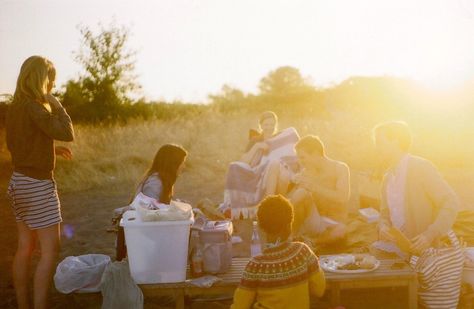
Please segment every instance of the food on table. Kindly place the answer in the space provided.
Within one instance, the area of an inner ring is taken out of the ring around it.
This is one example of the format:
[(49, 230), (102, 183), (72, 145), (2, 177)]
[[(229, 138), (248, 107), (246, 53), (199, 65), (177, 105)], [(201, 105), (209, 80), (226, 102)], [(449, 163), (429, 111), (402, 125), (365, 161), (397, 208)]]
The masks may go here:
[(377, 267), (378, 260), (374, 256), (366, 254), (347, 254), (343, 255), (335, 256), (331, 259), (327, 260), (326, 266), (330, 269), (335, 270), (371, 270)]

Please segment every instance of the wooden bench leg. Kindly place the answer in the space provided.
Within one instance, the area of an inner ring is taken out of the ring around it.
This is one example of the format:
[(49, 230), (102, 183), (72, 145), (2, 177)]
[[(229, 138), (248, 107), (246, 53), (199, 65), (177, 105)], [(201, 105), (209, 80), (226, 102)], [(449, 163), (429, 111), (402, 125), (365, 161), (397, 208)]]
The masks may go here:
[(185, 307), (185, 294), (183, 289), (177, 289), (175, 292), (175, 308), (178, 309), (184, 309)]
[(408, 308), (411, 309), (417, 309), (418, 301), (417, 281), (416, 278), (415, 280), (411, 280), (408, 286)]
[(332, 284), (331, 287), (330, 296), (330, 300), (331, 306), (335, 306), (340, 305), (340, 285), (338, 284)]

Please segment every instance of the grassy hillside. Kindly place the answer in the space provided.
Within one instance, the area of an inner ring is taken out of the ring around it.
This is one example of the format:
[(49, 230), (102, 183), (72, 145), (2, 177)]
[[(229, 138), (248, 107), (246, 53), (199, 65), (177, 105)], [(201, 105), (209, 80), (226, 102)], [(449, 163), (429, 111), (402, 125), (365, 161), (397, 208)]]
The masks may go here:
[[(187, 167), (176, 188), (176, 192), (185, 196), (192, 191), (192, 199), (208, 197), (217, 200), (221, 199), (227, 165), (240, 156), (245, 147), (249, 128), (256, 128), (258, 116), (262, 110), (273, 109), (280, 116), (280, 128), (294, 126), (302, 136), (309, 134), (319, 135), (326, 144), (329, 156), (348, 163), (353, 173), (353, 187), (357, 190), (361, 173), (370, 173), (377, 167), (378, 161), (371, 141), (371, 129), (378, 122), (390, 119), (405, 119), (413, 129), (414, 137), (413, 152), (433, 160), (462, 196), (470, 195), (466, 183), (474, 181), (474, 145), (473, 126), (469, 122), (471, 113), (466, 109), (444, 108), (454, 102), (462, 102), (464, 97), (437, 97), (416, 91), (411, 84), (393, 80), (354, 78), (333, 88), (320, 91), (306, 100), (278, 102), (273, 103), (270, 97), (248, 97), (241, 102), (233, 102), (211, 105), (197, 113), (190, 113), (183, 117), (179, 112), (165, 120), (131, 120), (125, 125), (75, 125), (76, 141), (70, 145), (74, 154), (74, 161), (58, 160), (56, 176), (61, 192), (80, 191), (101, 186), (106, 190), (124, 189), (132, 191), (135, 185), (149, 165), (157, 149), (164, 143), (177, 143), (183, 145), (189, 152)], [(2, 132), (0, 132), (0, 163), (3, 189), (9, 174), (7, 153)], [(465, 197), (469, 204), (472, 198)]]

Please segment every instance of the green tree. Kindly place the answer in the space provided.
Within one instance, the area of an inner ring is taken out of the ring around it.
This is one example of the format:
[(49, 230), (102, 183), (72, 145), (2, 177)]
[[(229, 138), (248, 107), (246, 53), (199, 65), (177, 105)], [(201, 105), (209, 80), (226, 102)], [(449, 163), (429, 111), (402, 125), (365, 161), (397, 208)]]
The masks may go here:
[(71, 80), (66, 83), (63, 99), (66, 107), (70, 110), (72, 116), (81, 120), (96, 121), (113, 120), (119, 117), (123, 111), (123, 106), (128, 105), (134, 101), (129, 96), (141, 88), (137, 81), (134, 73), (136, 52), (126, 48), (130, 33), (127, 28), (118, 26), (113, 23), (106, 27), (99, 23), (99, 32), (95, 33), (87, 26), (79, 27), (82, 38), (82, 44), (74, 59), (83, 67), (84, 71), (77, 80)]
[[(5, 94), (7, 93), (3, 94), (0, 94), (0, 128), (2, 128), (5, 126), (6, 114), (8, 108), (8, 104), (12, 103), (13, 97), (11, 94)], [(0, 147), (1, 149), (1, 144)]]
[(280, 96), (305, 91), (312, 88), (306, 80), (302, 76), (299, 70), (293, 67), (289, 66), (284, 66), (278, 68), (267, 75), (260, 80), (259, 87), (261, 94), (268, 94)]
[(240, 103), (245, 100), (245, 94), (240, 90), (236, 88), (230, 86), (226, 84), (224, 84), (221, 89), (220, 93), (219, 93), (215, 95), (209, 95), (209, 99), (211, 100), (212, 104), (217, 104), (236, 103)]

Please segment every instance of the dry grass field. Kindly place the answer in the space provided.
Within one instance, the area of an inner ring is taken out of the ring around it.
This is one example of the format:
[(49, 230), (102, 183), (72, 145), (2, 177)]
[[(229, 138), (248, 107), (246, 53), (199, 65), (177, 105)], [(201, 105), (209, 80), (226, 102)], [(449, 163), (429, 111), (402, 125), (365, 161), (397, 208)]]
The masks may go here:
[[(255, 128), (259, 111), (244, 113), (221, 113), (211, 110), (189, 119), (178, 116), (170, 121), (144, 121), (134, 120), (123, 126), (75, 126), (77, 140), (69, 145), (75, 155), (72, 161), (57, 160), (56, 178), (62, 202), (63, 226), (74, 232), (62, 236), (61, 259), (67, 256), (94, 253), (114, 254), (114, 233), (106, 233), (113, 209), (127, 204), (137, 182), (149, 165), (157, 149), (164, 143), (177, 143), (183, 145), (189, 152), (186, 168), (175, 188), (175, 196), (193, 204), (206, 197), (217, 203), (222, 199), (226, 170), (229, 163), (239, 157), (245, 147), (249, 128)], [(302, 113), (297, 116), (294, 112), (279, 112), (281, 129), (293, 125), (302, 137), (307, 134), (318, 134), (326, 145), (329, 156), (348, 163), (352, 172), (352, 207), (358, 208), (359, 191), (370, 191), (366, 176), (374, 172), (378, 163), (371, 140), (371, 129), (377, 121), (372, 117), (346, 109), (338, 112), (329, 111), (325, 117), (316, 117)], [(436, 130), (416, 120), (409, 122), (413, 127), (415, 139), (413, 152), (433, 160), (459, 195), (465, 208), (474, 207), (474, 194), (471, 189), (474, 182), (474, 150), (472, 130), (460, 129), (454, 126), (446, 130)], [(0, 200), (0, 249), (3, 253), (0, 257), (0, 308), (14, 308), (14, 292), (9, 271), (16, 244), (15, 225), (7, 202), (2, 192)], [(9, 175), (8, 158), (4, 141), (4, 133), (0, 131), (0, 191), (5, 192)], [(54, 297), (55, 309), (70, 304), (71, 299), (55, 292)], [(78, 303), (77, 307), (98, 307), (100, 302)]]

